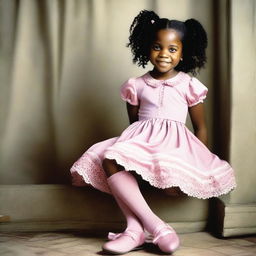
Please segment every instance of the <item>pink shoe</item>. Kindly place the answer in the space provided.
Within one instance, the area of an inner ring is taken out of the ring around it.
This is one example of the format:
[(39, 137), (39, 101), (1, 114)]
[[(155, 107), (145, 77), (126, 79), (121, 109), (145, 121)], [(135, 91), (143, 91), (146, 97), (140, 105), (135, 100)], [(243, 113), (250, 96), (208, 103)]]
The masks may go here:
[(103, 250), (112, 254), (123, 254), (127, 253), (131, 251), (138, 250), (142, 248), (141, 246), (144, 244), (145, 240), (145, 236), (144, 232), (141, 232), (129, 230), (126, 230), (122, 233), (117, 234), (111, 233), (109, 233), (108, 238), (112, 241), (105, 243), (102, 247)]
[(159, 225), (154, 231), (153, 234), (154, 240), (153, 238), (153, 243), (157, 245), (160, 249), (162, 251), (166, 253), (172, 253), (178, 248), (180, 243), (179, 238), (176, 233), (174, 229), (172, 227), (165, 223), (161, 224), (163, 225)]

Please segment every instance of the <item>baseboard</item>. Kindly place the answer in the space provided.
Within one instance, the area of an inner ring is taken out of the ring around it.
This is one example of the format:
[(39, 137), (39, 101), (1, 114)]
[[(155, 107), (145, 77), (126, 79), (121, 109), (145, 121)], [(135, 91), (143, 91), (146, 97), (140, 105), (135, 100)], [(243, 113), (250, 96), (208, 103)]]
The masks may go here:
[(256, 204), (230, 204), (218, 198), (212, 200), (212, 204), (210, 209), (212, 220), (211, 226), (214, 233), (218, 236), (223, 237), (227, 237), (244, 235), (255, 234), (256, 232)]
[(225, 216), (224, 223), (223, 236), (225, 237), (241, 235), (255, 234), (256, 232), (256, 203), (254, 204), (229, 204), (225, 206)]
[[(74, 231), (83, 232), (87, 234), (94, 233), (92, 234), (102, 235), (106, 234), (106, 232), (110, 231), (115, 232), (119, 232), (123, 230), (125, 226), (124, 227), (124, 222), (104, 222), (96, 221), (98, 222), (86, 221), (31, 221), (27, 222), (9, 222), (1, 223), (0, 228), (0, 232), (38, 232), (36, 231), (45, 232), (70, 232)], [(202, 221), (200, 222), (189, 222), (169, 223), (179, 234), (186, 233), (199, 232), (205, 230), (206, 225), (206, 221)]]

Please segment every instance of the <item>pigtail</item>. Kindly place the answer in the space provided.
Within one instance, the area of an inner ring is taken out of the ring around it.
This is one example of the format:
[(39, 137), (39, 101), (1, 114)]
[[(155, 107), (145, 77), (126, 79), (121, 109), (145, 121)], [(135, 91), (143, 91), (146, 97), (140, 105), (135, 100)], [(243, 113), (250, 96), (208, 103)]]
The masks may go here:
[(138, 63), (138, 66), (142, 66), (144, 68), (149, 60), (149, 51), (152, 34), (153, 28), (155, 24), (159, 19), (159, 17), (155, 12), (151, 11), (143, 10), (135, 17), (131, 26), (130, 27), (130, 31), (129, 42), (126, 47), (130, 47), (133, 55), (133, 63)]
[(207, 36), (205, 31), (203, 27), (197, 20), (193, 19), (189, 19), (184, 22), (175, 20), (169, 20), (165, 18), (160, 19), (156, 13), (152, 11), (143, 10), (134, 18), (133, 22), (130, 27), (130, 31), (129, 42), (126, 46), (131, 48), (132, 53), (133, 57), (133, 63), (136, 63), (144, 68), (147, 64), (149, 60), (150, 50), (151, 45), (157, 32), (162, 29), (173, 29), (179, 32), (181, 39), (183, 47), (182, 54), (182, 59), (179, 63), (175, 68), (178, 71), (189, 72), (196, 76), (197, 71), (205, 65), (207, 58), (206, 59)]
[(205, 64), (207, 59), (206, 56), (207, 39), (207, 35), (203, 27), (197, 20), (193, 19), (189, 19), (184, 22), (186, 29), (186, 34), (184, 38), (183, 45), (183, 49), (184, 61), (181, 66), (187, 67), (186, 68), (185, 72), (190, 72), (195, 75), (196, 73), (196, 69), (200, 69), (200, 68), (204, 67)]

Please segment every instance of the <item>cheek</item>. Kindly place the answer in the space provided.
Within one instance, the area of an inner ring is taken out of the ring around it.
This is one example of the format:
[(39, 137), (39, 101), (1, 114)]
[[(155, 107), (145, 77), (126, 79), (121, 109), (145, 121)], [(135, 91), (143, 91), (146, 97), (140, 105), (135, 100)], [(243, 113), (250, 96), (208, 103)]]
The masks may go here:
[(180, 59), (182, 56), (182, 52), (178, 52), (180, 53), (175, 54), (175, 59)]
[(178, 54), (177, 57), (177, 59), (180, 59), (182, 56), (182, 54)]
[(150, 50), (149, 56), (151, 60), (152, 59), (155, 58), (157, 56), (157, 52)]

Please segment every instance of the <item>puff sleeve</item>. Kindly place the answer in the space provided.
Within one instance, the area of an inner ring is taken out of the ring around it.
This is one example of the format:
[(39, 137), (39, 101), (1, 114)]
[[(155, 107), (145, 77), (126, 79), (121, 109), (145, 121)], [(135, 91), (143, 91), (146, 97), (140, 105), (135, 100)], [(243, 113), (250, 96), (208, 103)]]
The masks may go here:
[(139, 105), (139, 103), (137, 91), (136, 86), (136, 82), (134, 78), (131, 78), (125, 82), (121, 87), (120, 91), (121, 97), (122, 100), (126, 101), (130, 104), (135, 106)]
[(202, 103), (206, 97), (206, 95), (208, 91), (207, 87), (200, 82), (197, 78), (193, 77), (192, 77), (189, 83), (186, 96), (188, 105), (190, 107), (197, 105), (198, 103)]

